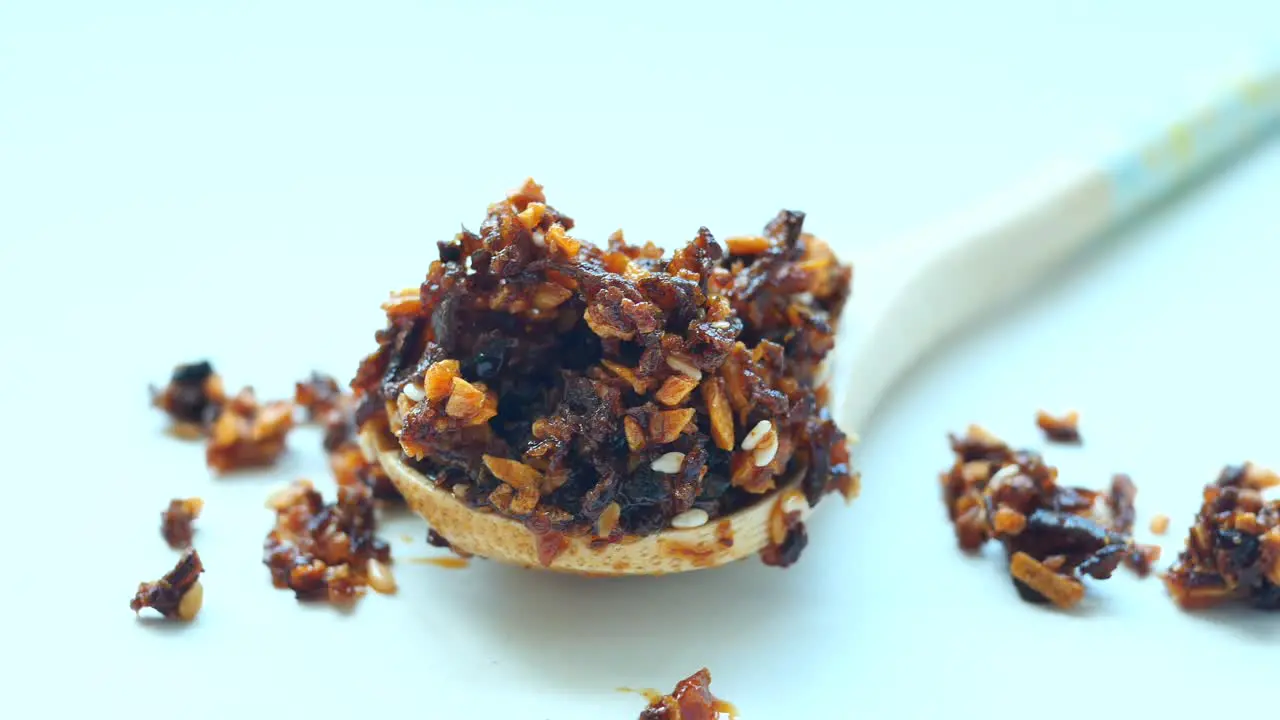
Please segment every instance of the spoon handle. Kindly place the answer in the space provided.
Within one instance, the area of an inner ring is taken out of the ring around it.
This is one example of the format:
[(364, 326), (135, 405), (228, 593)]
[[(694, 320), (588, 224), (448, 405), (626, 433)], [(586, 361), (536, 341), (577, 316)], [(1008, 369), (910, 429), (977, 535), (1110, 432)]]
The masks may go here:
[(1229, 160), (1280, 123), (1280, 72), (1274, 70), (1242, 79), (1149, 137), (1097, 161), (1057, 165), (964, 213), (895, 242), (855, 265), (854, 295), (842, 326), (835, 367), (837, 422), (847, 430), (861, 429), (892, 384), (938, 342), (1049, 277), (1079, 250), (1173, 194), (1209, 169)]

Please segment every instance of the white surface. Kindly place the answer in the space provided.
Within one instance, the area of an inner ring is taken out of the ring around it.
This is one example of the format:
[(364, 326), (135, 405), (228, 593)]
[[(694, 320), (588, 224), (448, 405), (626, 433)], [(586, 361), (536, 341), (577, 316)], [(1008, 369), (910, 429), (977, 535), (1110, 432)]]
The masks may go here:
[[(1087, 608), (1069, 616), (1018, 602), (996, 558), (964, 559), (954, 550), (934, 479), (948, 459), (943, 434), (975, 419), (1018, 442), (1035, 443), (1034, 409), (1080, 408), (1086, 447), (1048, 453), (1067, 479), (1093, 485), (1124, 469), (1141, 485), (1139, 527), (1157, 510), (1176, 518), (1165, 545), (1170, 558), (1203, 484), (1224, 463), (1250, 458), (1277, 466), (1274, 267), (1280, 259), (1280, 148), (1274, 147), (1081, 265), (1069, 278), (954, 346), (911, 376), (869, 427), (859, 454), (867, 485), (857, 505), (819, 513), (806, 557), (786, 573), (747, 563), (712, 572), (651, 580), (585, 581), (476, 564), (462, 573), (400, 562), (398, 598), (368, 597), (350, 615), (302, 606), (271, 586), (258, 554), (271, 519), (260, 503), (268, 488), (297, 475), (325, 477), (315, 435), (298, 433), (289, 459), (271, 474), (210, 480), (197, 447), (164, 438), (144, 392), (175, 361), (210, 354), (228, 379), (276, 396), (313, 366), (346, 374), (370, 347), (385, 290), (417, 282), (435, 245), (527, 173), (595, 239), (622, 224), (633, 239), (683, 240), (704, 223), (721, 236), (755, 229), (781, 205), (800, 207), (844, 252), (867, 247), (978, 197), (1052, 157), (1157, 117), (1201, 76), (1280, 25), (1274, 3), (1216, 3), (1197, 14), (1157, 2), (1077, 3), (1054, 12), (986, 1), (942, 11), (920, 1), (889, 10), (814, 4), (784, 13), (737, 4), (637, 5), (625, 14), (596, 3), (538, 13), (455, 5), (341, 12), (303, 2), (250, 16), (233, 6), (7, 4), (0, 11), (0, 278), (8, 575), (0, 602), (0, 689), (13, 717), (192, 706), (183, 717), (283, 714), (298, 703), (331, 703), (319, 716), (589, 718), (633, 716), (644, 702), (613, 687), (665, 687), (704, 664), (746, 717), (1078, 717), (1066, 699), (1081, 697), (1101, 716), (1187, 717), (1224, 707), (1191, 691), (1204, 672), (1264, 697), (1280, 652), (1277, 617), (1220, 613), (1191, 617), (1175, 611), (1156, 581), (1093, 583)], [(172, 563), (155, 517), (169, 497), (191, 494), (209, 501), (197, 538), (207, 564), (205, 612), (188, 628), (137, 623), (124, 605), (135, 583)], [(420, 524), (400, 518), (385, 530), (399, 558), (427, 555)], [(1086, 673), (1097, 689), (1075, 692), (1057, 674)], [(362, 260), (353, 249), (397, 260)]]

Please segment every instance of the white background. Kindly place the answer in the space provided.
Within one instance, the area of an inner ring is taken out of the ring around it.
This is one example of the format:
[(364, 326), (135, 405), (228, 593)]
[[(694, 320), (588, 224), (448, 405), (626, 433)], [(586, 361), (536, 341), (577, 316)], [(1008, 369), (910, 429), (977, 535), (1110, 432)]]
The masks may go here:
[[(1157, 511), (1176, 518), (1164, 549), (1171, 560), (1205, 483), (1228, 461), (1278, 464), (1275, 271), (1280, 258), (1280, 147), (1272, 145), (1198, 193), (1119, 238), (914, 372), (876, 416), (858, 453), (866, 490), (858, 504), (819, 513), (803, 561), (784, 573), (750, 562), (684, 577), (607, 581), (555, 577), (478, 563), (462, 572), (400, 562), (400, 596), (367, 598), (348, 614), (300, 605), (272, 587), (258, 555), (271, 519), (260, 501), (276, 483), (304, 474), (330, 489), (315, 435), (300, 432), (275, 471), (211, 480), (198, 447), (166, 438), (144, 391), (176, 362), (209, 355), (230, 383), (281, 396), (312, 366), (347, 377), (371, 344), (385, 291), (419, 282), (438, 240), (482, 219), (484, 206), (531, 173), (591, 240), (622, 226), (633, 240), (685, 241), (704, 223), (720, 236), (755, 230), (781, 206), (799, 208), (848, 258), (970, 201), (1057, 156), (1078, 154), (1158, 120), (1252, 50), (1280, 37), (1280, 7), (1273, 2), (1129, 3), (912, 3), (558, 3), (540, 10), (514, 3), (0, 3), (0, 394), (7, 575), (0, 598), (0, 685), (13, 718), (175, 709), (181, 717), (284, 714), (302, 706), (317, 717), (627, 718), (644, 703), (616, 686), (663, 687), (707, 664), (717, 690), (751, 718), (1185, 716), (1273, 705), (1280, 630), (1274, 615), (1177, 612), (1156, 580), (1092, 583), (1086, 607), (1068, 615), (1018, 602), (995, 552), (972, 560), (955, 551), (934, 478), (949, 461), (944, 434), (975, 420), (1019, 443), (1035, 445), (1034, 410), (1080, 408), (1085, 448), (1048, 452), (1068, 482), (1097, 486), (1122, 469), (1139, 482), (1139, 528)], [(136, 583), (172, 565), (155, 517), (171, 496), (207, 498), (196, 541), (207, 564), (205, 612), (187, 628), (138, 622), (124, 606)], [(398, 516), (385, 530), (401, 560), (430, 554), (420, 522)]]

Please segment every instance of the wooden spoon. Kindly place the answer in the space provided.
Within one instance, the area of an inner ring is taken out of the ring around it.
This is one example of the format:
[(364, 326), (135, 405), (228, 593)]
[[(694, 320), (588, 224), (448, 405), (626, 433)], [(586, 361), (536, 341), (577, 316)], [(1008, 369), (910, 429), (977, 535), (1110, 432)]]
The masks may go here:
[[(1280, 114), (1280, 73), (1245, 80), (1147, 141), (1093, 164), (1068, 162), (963, 214), (896, 243), (855, 263), (854, 295), (841, 326), (835, 354), (833, 415), (846, 432), (863, 426), (889, 387), (933, 346), (977, 318), (1040, 283), (1085, 246), (1174, 192), (1210, 167), (1230, 157), (1275, 126)], [(550, 570), (603, 575), (664, 574), (718, 566), (758, 552), (769, 543), (769, 517), (779, 506), (807, 517), (812, 510), (792, 483), (734, 514), (691, 529), (672, 529), (593, 549), (589, 537), (536, 536), (519, 521), (470, 508), (406, 464), (394, 437), (366, 428), (360, 439), (367, 456), (377, 458), (413, 509), (458, 550), (496, 560)]]

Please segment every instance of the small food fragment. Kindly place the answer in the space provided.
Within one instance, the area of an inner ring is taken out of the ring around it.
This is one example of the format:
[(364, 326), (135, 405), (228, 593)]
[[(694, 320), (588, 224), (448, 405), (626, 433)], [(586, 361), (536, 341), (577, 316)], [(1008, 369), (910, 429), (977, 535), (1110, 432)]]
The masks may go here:
[(1050, 442), (1069, 444), (1079, 444), (1083, 441), (1078, 431), (1079, 412), (1071, 411), (1061, 416), (1055, 416), (1041, 410), (1037, 412), (1036, 423)]
[[(1127, 536), (1132, 536), (1136, 515), (1136, 505), (1137, 487), (1128, 474), (1118, 473), (1113, 476), (1105, 501), (1109, 517), (1108, 526), (1113, 532)], [(1124, 565), (1144, 579), (1148, 576), (1154, 563), (1160, 557), (1160, 547), (1151, 545), (1134, 544), (1124, 558)]]
[(176, 436), (193, 439), (208, 433), (226, 401), (222, 380), (207, 360), (193, 363), (179, 365), (174, 368), (169, 383), (162, 389), (151, 388), (152, 404), (166, 413), (172, 420), (172, 431)]
[(1110, 526), (1115, 532), (1128, 535), (1132, 533), (1136, 516), (1136, 504), (1137, 488), (1131, 477), (1126, 474), (1118, 473), (1113, 476), (1106, 499), (1106, 504), (1111, 517)]
[(350, 394), (341, 392), (336, 382), (329, 376), (313, 373), (310, 379), (296, 384), (295, 404), (307, 408), (309, 418), (322, 424), (324, 428), (322, 445), (328, 456), (330, 467), (339, 484), (361, 483), (370, 486), (376, 499), (401, 502), (403, 498), (379, 463), (366, 459), (355, 438), (354, 401)]
[(222, 473), (242, 468), (274, 464), (285, 448), (285, 438), (293, 426), (293, 405), (288, 401), (273, 401), (260, 406), (252, 389), (245, 388), (227, 402), (225, 409), (214, 422), (206, 447), (206, 463), (216, 471)]
[(806, 508), (806, 502), (803, 494), (793, 489), (784, 492), (779, 496), (770, 513), (768, 524), (769, 541), (761, 553), (762, 561), (767, 565), (785, 568), (794, 563), (808, 543), (807, 529), (801, 519)]
[(1203, 489), (1202, 505), (1186, 542), (1186, 547), (1163, 578), (1171, 597), (1184, 609), (1199, 609), (1230, 600), (1245, 601), (1263, 610), (1280, 610), (1280, 500), (1264, 501), (1261, 490), (1277, 485), (1276, 474), (1248, 463), (1224, 468), (1215, 482)]
[(1083, 599), (1085, 590), (1082, 582), (1076, 578), (1064, 575), (1048, 567), (1024, 552), (1018, 551), (1013, 554), (1010, 564), (1010, 573), (1014, 580), (1039, 595), (1047, 599), (1060, 608), (1067, 609), (1077, 604)]
[(680, 681), (670, 695), (660, 695), (655, 691), (650, 703), (640, 714), (639, 720), (715, 720), (723, 714), (736, 718), (737, 712), (733, 705), (717, 698), (710, 691), (711, 676), (709, 670), (703, 668), (696, 673)]
[(329, 464), (338, 485), (360, 484), (370, 488), (375, 498), (387, 501), (402, 501), (403, 498), (388, 475), (378, 462), (367, 460), (357, 444), (348, 440), (329, 453)]
[[(1005, 546), (1015, 587), (1024, 601), (1053, 603), (1059, 607), (1070, 607), (1083, 597), (1082, 577), (1109, 578), (1120, 562), (1136, 548), (1128, 534), (1102, 525), (1092, 516), (1098, 492), (1057, 484), (1058, 469), (1045, 464), (1039, 454), (1026, 450), (1016, 451), (979, 426), (970, 426), (965, 436), (949, 438), (956, 459), (951, 470), (942, 475), (943, 495), (961, 549), (974, 552), (992, 538)], [(1118, 475), (1107, 501), (1114, 501), (1113, 515), (1128, 515), (1128, 524), (1132, 525), (1132, 500), (1137, 491), (1127, 477)]]
[(1127, 567), (1142, 578), (1149, 576), (1155, 563), (1159, 560), (1163, 550), (1158, 545), (1139, 544), (1135, 543), (1134, 547), (1125, 557), (1124, 562)]
[(295, 405), (304, 409), (308, 422), (319, 422), (326, 421), (332, 412), (339, 411), (344, 403), (349, 404), (349, 396), (344, 395), (337, 381), (331, 376), (313, 371), (307, 379), (295, 383)]
[(1170, 519), (1167, 515), (1161, 514), (1157, 514), (1151, 519), (1149, 528), (1152, 533), (1158, 535), (1164, 535), (1168, 530), (1170, 523)]
[(170, 547), (174, 549), (184, 549), (191, 546), (194, 531), (192, 525), (193, 521), (198, 517), (203, 507), (203, 502), (200, 498), (172, 499), (167, 510), (162, 512), (161, 534)]
[(361, 593), (367, 584), (380, 592), (394, 592), (395, 582), (386, 566), (390, 561), (390, 546), (375, 535), (376, 523), (372, 491), (364, 484), (339, 484), (337, 503), (326, 504), (309, 481), (299, 480), (271, 496), (267, 504), (277, 512), (275, 526), (264, 542), (264, 562), (271, 571), (273, 584), (278, 588), (291, 588), (298, 599), (325, 599), (338, 604), (352, 603)]
[(203, 590), (198, 578), (204, 569), (197, 552), (193, 549), (188, 549), (182, 555), (173, 569), (157, 581), (149, 583), (141, 583), (130, 605), (131, 609), (137, 613), (144, 608), (153, 608), (166, 618), (189, 621), (195, 618), (202, 606)]
[[(804, 214), (783, 210), (756, 236), (735, 240), (729, 251), (704, 228), (666, 257), (653, 243), (629, 244), (619, 230), (601, 247), (570, 236), (574, 221), (551, 205), (531, 181), (491, 206), (480, 227), (443, 243), (420, 288), (399, 293), (386, 308), (386, 326), (376, 334), (377, 348), (360, 364), (354, 381), (356, 426), (392, 434), (409, 464), (470, 507), (524, 522), (543, 517), (547, 532), (534, 532), (544, 559), (561, 551), (566, 537), (622, 540), (693, 522), (711, 522), (754, 504), (790, 480), (812, 505), (831, 492), (853, 496), (847, 439), (830, 417), (820, 368), (834, 346), (835, 326), (849, 294), (852, 273), (823, 241), (803, 231)], [(792, 563), (805, 542), (803, 528), (795, 528), (782, 549), (770, 554), (779, 565)]]

